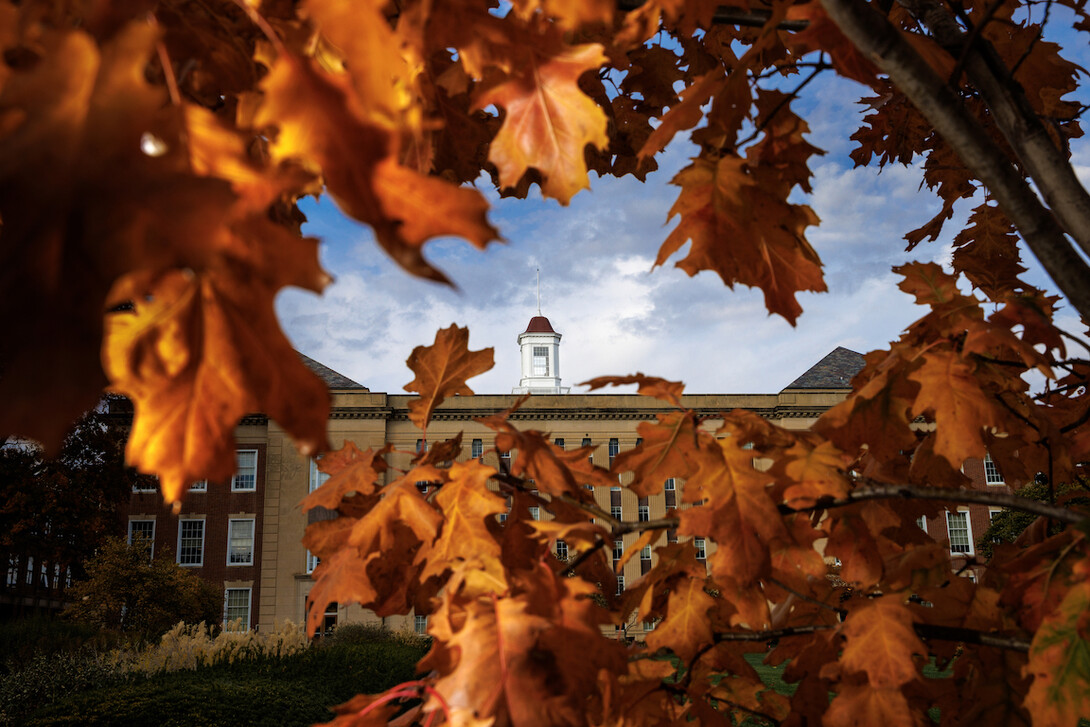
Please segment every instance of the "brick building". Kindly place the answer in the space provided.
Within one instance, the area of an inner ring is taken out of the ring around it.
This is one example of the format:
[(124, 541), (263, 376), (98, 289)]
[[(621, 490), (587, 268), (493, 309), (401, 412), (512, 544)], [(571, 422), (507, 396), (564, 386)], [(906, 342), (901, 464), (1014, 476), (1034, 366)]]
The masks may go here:
[[(201, 483), (186, 494), (176, 517), (155, 492), (134, 492), (125, 516), (127, 532), (151, 536), (157, 553), (166, 547), (180, 563), (225, 589), (225, 618), (240, 619), (248, 627), (272, 628), (285, 620), (303, 620), (316, 560), (300, 543), (307, 521), (336, 515), (318, 510), (305, 515), (299, 510), (299, 500), (325, 480), (314, 461), (299, 454), (286, 433), (273, 420), (251, 415), (237, 429), (239, 471), (230, 482)], [(494, 432), (475, 420), (510, 407), (523, 392), (535, 394), (510, 418), (519, 428), (546, 431), (557, 445), (566, 448), (593, 447), (592, 462), (607, 467), (616, 455), (637, 445), (637, 425), (670, 408), (662, 401), (631, 394), (571, 394), (560, 385), (559, 336), (545, 317), (536, 316), (519, 337), (523, 374), (512, 393), (449, 398), (435, 411), (427, 433), (430, 441), (441, 441), (463, 431), (463, 458), (479, 458), (495, 467), (503, 454), (494, 450)], [(709, 418), (708, 428), (716, 427), (714, 417), (725, 410), (748, 409), (787, 429), (804, 429), (849, 393), (851, 377), (863, 367), (862, 355), (839, 347), (779, 392), (767, 394), (696, 394), (683, 396), (682, 404)], [(334, 448), (349, 440), (364, 448), (390, 444), (405, 453), (426, 445), (407, 415), (410, 396), (375, 392), (304, 356), (304, 362), (328, 384), (333, 398), (328, 432)], [(950, 540), (954, 567), (965, 554), (970, 555), (989, 518), (988, 507), (970, 506), (920, 524), (938, 541)], [(657, 519), (678, 505), (681, 482), (670, 479), (659, 495), (641, 499), (622, 486), (595, 492), (599, 506), (624, 519)], [(620, 590), (651, 568), (654, 553), (650, 547), (627, 562), (617, 580)], [(326, 614), (326, 623), (380, 619), (356, 606), (332, 606)], [(964, 471), (984, 487), (997, 486), (998, 474), (979, 462)], [(391, 628), (426, 629), (426, 617), (408, 616), (380, 620)], [(616, 540), (613, 550), (615, 563), (639, 536), (634, 532)], [(392, 454), (389, 459), (394, 468), (408, 466), (408, 454)], [(558, 557), (566, 557), (567, 545), (561, 540), (554, 544)], [(714, 544), (697, 542), (697, 548), (709, 554)], [(628, 633), (638, 635), (646, 625), (633, 624)]]

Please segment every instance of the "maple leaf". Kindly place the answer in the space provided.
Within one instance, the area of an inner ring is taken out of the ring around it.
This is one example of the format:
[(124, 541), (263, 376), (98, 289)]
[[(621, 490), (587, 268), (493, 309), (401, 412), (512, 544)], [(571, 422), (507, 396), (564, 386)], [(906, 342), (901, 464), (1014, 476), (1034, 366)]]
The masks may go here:
[(452, 324), (449, 328), (438, 331), (433, 346), (417, 346), (410, 355), (407, 364), (417, 376), (404, 387), (407, 391), (419, 392), (422, 398), (409, 401), (410, 418), (416, 426), (425, 431), (433, 411), (446, 397), (458, 395), (472, 395), (473, 391), (465, 383), (467, 379), (489, 370), (494, 364), (492, 347), (471, 353), (468, 348), (469, 330)]
[(589, 144), (603, 150), (608, 144), (605, 113), (578, 87), (578, 79), (583, 73), (598, 68), (606, 59), (599, 44), (565, 46), (555, 34), (550, 33), (536, 39), (527, 38), (515, 60), (513, 73), (499, 83), (479, 92), (475, 100), (476, 109), (494, 104), (505, 109), (503, 122), (490, 147), (489, 160), (498, 169), (500, 186), (514, 187), (531, 166), (541, 172), (541, 193), (566, 205), (575, 193), (589, 186), (583, 149)]

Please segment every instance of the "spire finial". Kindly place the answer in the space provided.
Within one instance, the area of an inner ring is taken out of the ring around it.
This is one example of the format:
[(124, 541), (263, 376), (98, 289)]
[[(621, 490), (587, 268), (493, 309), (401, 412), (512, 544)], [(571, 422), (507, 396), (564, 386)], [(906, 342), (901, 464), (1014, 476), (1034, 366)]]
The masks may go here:
[(540, 284), (540, 269), (538, 266), (537, 271), (537, 293), (538, 315), (541, 316), (541, 307)]

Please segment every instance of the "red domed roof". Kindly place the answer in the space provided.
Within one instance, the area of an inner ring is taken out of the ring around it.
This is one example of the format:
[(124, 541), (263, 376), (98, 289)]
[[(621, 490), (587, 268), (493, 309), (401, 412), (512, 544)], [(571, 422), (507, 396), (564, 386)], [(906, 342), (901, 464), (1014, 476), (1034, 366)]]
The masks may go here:
[(548, 319), (542, 316), (534, 316), (530, 321), (525, 332), (526, 333), (555, 333)]

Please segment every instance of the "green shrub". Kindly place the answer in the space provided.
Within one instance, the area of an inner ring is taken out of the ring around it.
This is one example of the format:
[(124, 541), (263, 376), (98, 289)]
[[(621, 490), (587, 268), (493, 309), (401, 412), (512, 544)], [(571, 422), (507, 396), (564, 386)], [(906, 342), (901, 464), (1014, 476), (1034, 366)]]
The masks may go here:
[(363, 692), (378, 692), (415, 677), (415, 664), (423, 655), (424, 649), (399, 643), (394, 637), (383, 643), (358, 644), (329, 643), (320, 648), (312, 648), (280, 658), (266, 656), (199, 667), (194, 670), (158, 674), (143, 681), (114, 683), (104, 688), (83, 691), (37, 711), (24, 723), (29, 726), (93, 725), (134, 727), (168, 725), (265, 725), (285, 727), (308, 725), (332, 718), (328, 708)]
[(29, 660), (23, 668), (4, 676), (0, 681), (0, 724), (13, 724), (21, 717), (45, 705), (60, 701), (74, 693), (114, 683), (124, 678), (124, 674), (116, 665), (88, 648), (77, 651), (60, 651), (50, 654), (41, 654)]
[(34, 616), (0, 623), (0, 652), (3, 656), (3, 662), (0, 666), (0, 676), (20, 669), (38, 655), (47, 655), (63, 652), (73, 653), (86, 649), (102, 652), (118, 646), (122, 640), (121, 635), (95, 626), (44, 616)]

